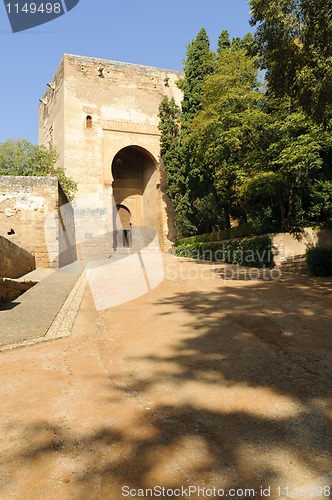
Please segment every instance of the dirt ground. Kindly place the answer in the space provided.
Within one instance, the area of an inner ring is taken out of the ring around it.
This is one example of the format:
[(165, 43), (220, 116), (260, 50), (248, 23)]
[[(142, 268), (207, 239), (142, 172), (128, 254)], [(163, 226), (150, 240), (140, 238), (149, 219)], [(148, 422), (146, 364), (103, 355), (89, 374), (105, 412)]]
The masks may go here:
[(165, 255), (166, 279), (156, 289), (136, 300), (101, 312), (96, 312), (89, 289), (85, 293), (71, 336), (64, 339), (0, 353), (1, 380), (0, 499), (55, 499), (190, 498), (330, 498), (332, 425), (331, 392), (332, 280), (284, 275), (280, 280), (252, 279), (242, 273), (232, 277), (230, 268), (196, 263)]

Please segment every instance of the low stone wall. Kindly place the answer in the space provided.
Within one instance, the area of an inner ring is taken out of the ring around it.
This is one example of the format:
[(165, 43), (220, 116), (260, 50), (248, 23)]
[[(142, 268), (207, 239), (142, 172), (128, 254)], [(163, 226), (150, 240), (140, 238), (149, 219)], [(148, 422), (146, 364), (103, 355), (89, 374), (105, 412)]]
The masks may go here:
[[(0, 176), (0, 235), (4, 236), (17, 245), (27, 250), (35, 256), (37, 267), (43, 268), (50, 267), (50, 262), (47, 247), (45, 240), (44, 225), (45, 218), (57, 208), (58, 198), (58, 183), (57, 178), (53, 177), (17, 176)], [(57, 235), (55, 233), (53, 240)], [(55, 231), (58, 232), (56, 226)]]
[(332, 229), (321, 229), (305, 228), (301, 233), (279, 233), (271, 234), (272, 242), (272, 248), (275, 265), (279, 266), (286, 262), (288, 262), (297, 257), (305, 255), (308, 248), (315, 247), (332, 247)]
[[(27, 250), (36, 257), (36, 268), (60, 267), (76, 260), (75, 245), (67, 249), (65, 244), (68, 237), (66, 233), (70, 232), (70, 239), (74, 241), (74, 235), (72, 235), (74, 224), (72, 208), (61, 188), (56, 177), (16, 176), (0, 176), (0, 234), (17, 245)], [(49, 222), (45, 233), (45, 220)], [(63, 210), (58, 210), (63, 206)]]
[(3, 278), (18, 278), (22, 276), (35, 269), (36, 267), (35, 257), (32, 254), (16, 245), (0, 235), (0, 276)]
[(25, 292), (35, 285), (35, 282), (30, 281), (24, 282), (20, 282), (8, 279), (0, 278), (0, 302), (9, 302), (13, 301)]

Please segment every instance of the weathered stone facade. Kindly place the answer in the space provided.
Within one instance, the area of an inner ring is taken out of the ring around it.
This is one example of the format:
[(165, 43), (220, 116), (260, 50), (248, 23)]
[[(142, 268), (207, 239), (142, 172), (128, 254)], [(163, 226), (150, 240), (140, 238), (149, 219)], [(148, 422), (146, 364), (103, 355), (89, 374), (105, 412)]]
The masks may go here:
[[(35, 256), (37, 268), (57, 267), (73, 261), (76, 257), (75, 248), (62, 248), (66, 239), (66, 233), (71, 230), (70, 215), (70, 206), (58, 182), (57, 178), (53, 177), (17, 176), (0, 176), (0, 235), (27, 251)], [(45, 223), (48, 219), (48, 229), (45, 234)], [(66, 207), (60, 213), (59, 208), (62, 206)], [(15, 277), (3, 274), (2, 276)]]
[(39, 109), (39, 143), (56, 148), (59, 154), (59, 166), (63, 166), (68, 176), (72, 177), (78, 184), (77, 198), (89, 197), (89, 206), (94, 195), (98, 199), (101, 193), (113, 198), (123, 227), (130, 225), (151, 227), (157, 232), (162, 247), (166, 248), (173, 235), (172, 223), (167, 219), (173, 219), (168, 209), (170, 205), (165, 194), (165, 177), (161, 172), (159, 159), (160, 141), (158, 110), (163, 96), (173, 97), (179, 105), (181, 98), (181, 92), (175, 84), (182, 74), (178, 72), (150, 67), (65, 54), (63, 59), (41, 101)]

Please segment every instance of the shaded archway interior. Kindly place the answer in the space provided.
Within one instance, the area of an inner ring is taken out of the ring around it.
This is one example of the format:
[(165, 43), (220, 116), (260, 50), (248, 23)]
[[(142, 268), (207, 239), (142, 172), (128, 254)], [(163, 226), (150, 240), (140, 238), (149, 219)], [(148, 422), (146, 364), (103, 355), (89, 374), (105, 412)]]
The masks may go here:
[(156, 229), (160, 226), (159, 215), (160, 211), (158, 209), (160, 201), (157, 166), (155, 159), (148, 151), (141, 147), (135, 145), (126, 147), (120, 150), (115, 156), (112, 163), (112, 173), (113, 181), (112, 185), (115, 204), (122, 207), (122, 216), (125, 217), (124, 209), (127, 209), (131, 215), (130, 223), (134, 226), (148, 226)]
[(112, 163), (113, 187), (119, 186), (125, 188), (131, 186), (135, 186), (136, 188), (144, 190), (149, 179), (155, 169), (155, 163), (151, 155), (145, 150), (137, 146), (131, 146), (121, 149), (116, 155)]

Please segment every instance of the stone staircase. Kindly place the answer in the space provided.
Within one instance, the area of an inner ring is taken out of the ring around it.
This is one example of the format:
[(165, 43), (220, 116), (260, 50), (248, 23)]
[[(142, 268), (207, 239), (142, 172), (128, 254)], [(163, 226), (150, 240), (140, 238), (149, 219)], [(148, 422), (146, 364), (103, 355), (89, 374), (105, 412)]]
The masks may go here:
[(306, 262), (306, 258), (305, 255), (298, 255), (289, 258), (285, 260), (285, 261), (281, 263), (280, 268), (282, 272), (288, 272), (298, 274), (309, 274), (309, 270)]

